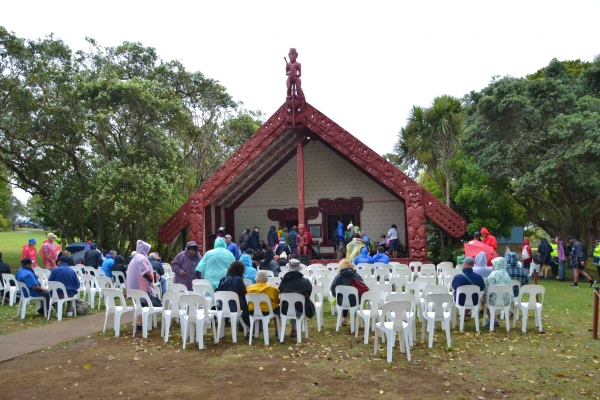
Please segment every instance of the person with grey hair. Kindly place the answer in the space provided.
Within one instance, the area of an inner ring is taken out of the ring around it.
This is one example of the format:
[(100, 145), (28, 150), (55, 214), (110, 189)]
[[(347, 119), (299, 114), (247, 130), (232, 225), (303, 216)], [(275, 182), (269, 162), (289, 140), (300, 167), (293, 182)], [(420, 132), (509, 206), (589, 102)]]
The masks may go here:
[[(480, 290), (483, 291), (485, 287), (484, 280), (482, 276), (474, 272), (473, 267), (474, 269), (475, 261), (472, 257), (466, 257), (463, 261), (463, 268), (462, 273), (455, 276), (452, 281), (452, 285), (454, 296), (455, 302), (458, 301), (458, 305), (464, 305), (465, 301), (465, 295), (461, 295), (457, 300), (456, 297), (457, 290), (460, 286), (473, 285), (479, 286)], [(479, 296), (477, 294), (473, 294), (473, 304), (477, 304), (479, 300)]]
[(239, 260), (240, 254), (238, 247), (232, 240), (232, 239), (231, 235), (227, 234), (225, 237), (226, 245), (226, 249), (230, 251), (233, 255), (236, 260)]
[[(272, 285), (268, 284), (268, 273), (263, 270), (257, 272), (256, 277), (256, 284), (251, 285), (246, 288), (248, 294), (266, 294), (270, 298), (272, 307), (274, 314), (279, 315), (280, 313), (280, 301), (278, 289)], [(260, 307), (263, 315), (268, 315), (269, 309), (267, 304), (261, 303)], [(249, 312), (253, 312), (254, 306), (251, 302), (248, 306)]]
[[(293, 259), (289, 261), (289, 271), (285, 274), (280, 283), (279, 288), (279, 293), (299, 293), (305, 297), (305, 307), (304, 311), (299, 303), (295, 305), (297, 316), (301, 315), (303, 310), (307, 318), (312, 318), (315, 312), (314, 305), (310, 298), (312, 290), (312, 283), (301, 274), (302, 267), (298, 259)], [(295, 320), (291, 320), (291, 331), (290, 338), (297, 338), (296, 322)], [(281, 310), (285, 313), (287, 310)]]

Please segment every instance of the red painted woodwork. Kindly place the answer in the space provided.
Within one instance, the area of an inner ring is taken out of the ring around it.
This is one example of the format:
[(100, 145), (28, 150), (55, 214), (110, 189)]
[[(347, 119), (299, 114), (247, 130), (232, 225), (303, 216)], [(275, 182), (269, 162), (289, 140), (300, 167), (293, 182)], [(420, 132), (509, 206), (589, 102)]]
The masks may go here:
[(206, 220), (205, 229), (205, 243), (206, 243), (205, 247), (206, 251), (211, 250), (213, 246), (212, 245), (211, 234), (212, 236), (212, 219), (211, 206), (210, 204), (205, 207), (205, 222)]
[(199, 247), (199, 251), (202, 252), (203, 248), (203, 241), (204, 217), (203, 198), (202, 194), (194, 193), (190, 197), (187, 203), (187, 213), (189, 229), (189, 241), (195, 241)]
[(306, 225), (305, 212), (304, 182), (304, 169), (303, 144), (304, 136), (302, 132), (297, 132), (297, 142), (296, 146), (297, 162), (297, 178), (298, 200), (298, 225), (299, 229), (303, 229)]
[(232, 239), (235, 243), (235, 221), (234, 212), (235, 210), (229, 207), (225, 207), (225, 228), (226, 232), (232, 236)]
[[(268, 209), (267, 214), (269, 220), (280, 222), (282, 225), (284, 221), (297, 220), (299, 221), (298, 212), (298, 208), (292, 207), (293, 208), (275, 209)], [(309, 207), (305, 209), (305, 217), (307, 221), (316, 219), (319, 214), (319, 207)]]
[(295, 48), (291, 48), (288, 55), (290, 58), (290, 63), (284, 58), (286, 62), (286, 74), (287, 78), (286, 83), (287, 87), (286, 106), (286, 124), (289, 129), (299, 129), (303, 127), (305, 123), (305, 119), (301, 112), (305, 104), (305, 97), (302, 89), (301, 88), (301, 64), (296, 61), (298, 54)]
[(361, 226), (360, 213), (363, 209), (363, 201), (362, 197), (355, 197), (348, 199), (344, 198), (328, 199), (318, 199), (318, 207), (323, 215), (323, 246), (331, 246), (333, 245), (329, 237), (328, 232), (332, 232), (335, 227), (328, 227), (327, 214), (341, 214), (352, 213), (356, 215), (356, 219), (352, 222), (355, 226)]
[(221, 206), (217, 205), (215, 205), (215, 232), (218, 231), (219, 228), (222, 227), (221, 214)]

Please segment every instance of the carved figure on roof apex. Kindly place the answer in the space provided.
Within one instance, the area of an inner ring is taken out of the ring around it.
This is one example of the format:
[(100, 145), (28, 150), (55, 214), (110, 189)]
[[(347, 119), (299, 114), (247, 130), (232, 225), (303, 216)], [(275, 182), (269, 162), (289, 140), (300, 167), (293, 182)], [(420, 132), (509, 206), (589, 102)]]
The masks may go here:
[(290, 61), (288, 63), (287, 58), (283, 57), (286, 62), (286, 74), (287, 78), (286, 83), (287, 87), (286, 106), (287, 116), (286, 121), (288, 128), (297, 129), (303, 127), (305, 118), (300, 114), (305, 104), (305, 97), (301, 85), (301, 64), (297, 60), (298, 53), (295, 48), (291, 48), (289, 52)]

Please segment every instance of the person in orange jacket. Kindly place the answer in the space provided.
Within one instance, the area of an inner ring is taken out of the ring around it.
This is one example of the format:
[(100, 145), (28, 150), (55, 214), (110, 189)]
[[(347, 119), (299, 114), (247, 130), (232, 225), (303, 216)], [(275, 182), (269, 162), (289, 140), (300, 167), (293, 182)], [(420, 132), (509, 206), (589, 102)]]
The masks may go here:
[(22, 246), (22, 253), (21, 260), (27, 258), (31, 259), (32, 263), (32, 268), (38, 267), (37, 266), (36, 257), (37, 253), (36, 244), (36, 239), (32, 238), (28, 240), (28, 244)]
[(490, 234), (486, 227), (482, 227), (480, 231), (482, 243), (483, 243), (491, 247), (495, 250), (496, 250), (498, 246), (496, 238)]

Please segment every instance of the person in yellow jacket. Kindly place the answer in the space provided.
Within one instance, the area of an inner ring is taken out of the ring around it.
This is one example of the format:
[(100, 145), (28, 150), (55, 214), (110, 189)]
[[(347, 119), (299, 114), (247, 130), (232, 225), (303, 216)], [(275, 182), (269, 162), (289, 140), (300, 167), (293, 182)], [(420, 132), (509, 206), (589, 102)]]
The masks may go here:
[[(246, 288), (247, 294), (266, 294), (270, 299), (272, 308), (275, 314), (279, 316), (280, 300), (279, 293), (278, 289), (271, 285), (267, 283), (268, 279), (268, 273), (264, 270), (259, 270), (256, 275), (256, 284), (251, 285)], [(261, 303), (260, 307), (264, 315), (269, 314), (269, 309), (267, 304)], [(248, 303), (248, 309), (250, 313), (253, 313), (254, 307), (253, 303)]]
[[(552, 238), (550, 242), (550, 247), (551, 245), (552, 250), (550, 254), (551, 260), (550, 264), (554, 279), (558, 279), (559, 278), (558, 271), (558, 243), (556, 243), (556, 239)], [(548, 276), (547, 271), (548, 266), (546, 266), (546, 276)]]
[(596, 265), (599, 277), (600, 277), (600, 239), (596, 238), (594, 242), (593, 257), (593, 264)]

